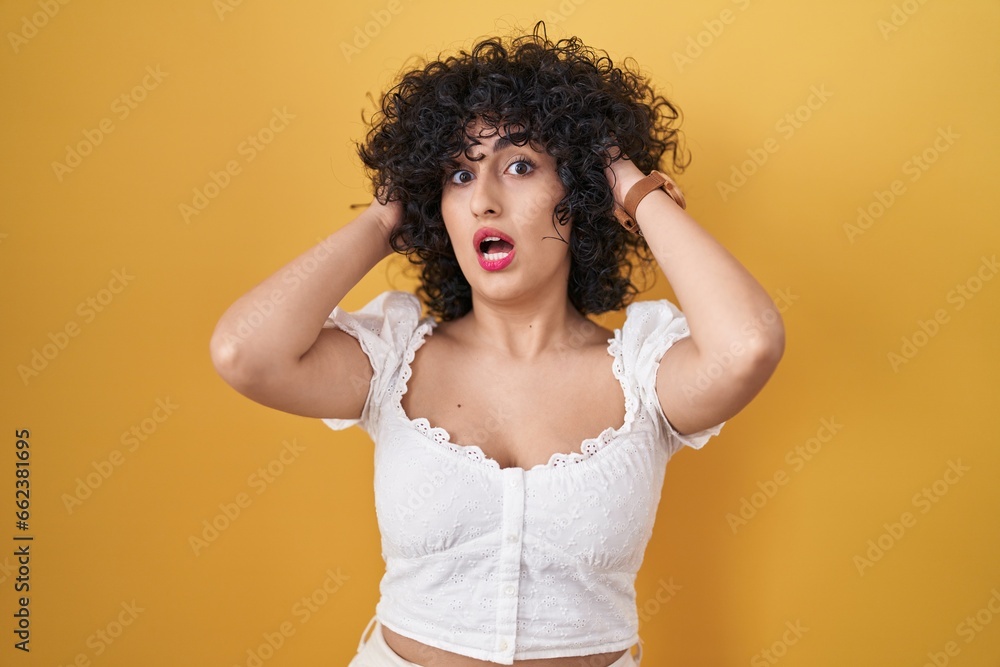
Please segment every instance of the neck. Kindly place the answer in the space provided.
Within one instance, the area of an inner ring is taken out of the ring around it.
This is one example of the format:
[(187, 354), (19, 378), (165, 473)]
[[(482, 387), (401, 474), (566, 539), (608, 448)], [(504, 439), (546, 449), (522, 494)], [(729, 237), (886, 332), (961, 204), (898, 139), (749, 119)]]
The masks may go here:
[(524, 299), (497, 301), (473, 292), (473, 309), (463, 319), (463, 327), (469, 341), (495, 355), (502, 355), (518, 361), (532, 361), (554, 350), (561, 349), (580, 337), (591, 328), (586, 326), (590, 323), (572, 306), (564, 289), (539, 291)]

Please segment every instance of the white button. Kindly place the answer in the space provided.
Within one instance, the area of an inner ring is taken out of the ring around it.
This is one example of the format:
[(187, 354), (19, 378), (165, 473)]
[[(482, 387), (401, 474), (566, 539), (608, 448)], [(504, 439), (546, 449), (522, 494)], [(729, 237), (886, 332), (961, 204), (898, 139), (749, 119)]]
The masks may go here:
[(517, 486), (518, 482), (516, 478), (512, 477), (511, 477), (509, 481), (509, 486), (513, 487)]
[(515, 589), (516, 588), (512, 585), (508, 584), (504, 589), (506, 594), (509, 595), (514, 595)]
[(510, 533), (512, 534), (508, 534), (507, 539), (510, 542), (516, 542), (518, 538), (517, 534), (516, 534)]
[(506, 650), (508, 645), (506, 640), (505, 639), (501, 639), (499, 643), (499, 649), (502, 650)]

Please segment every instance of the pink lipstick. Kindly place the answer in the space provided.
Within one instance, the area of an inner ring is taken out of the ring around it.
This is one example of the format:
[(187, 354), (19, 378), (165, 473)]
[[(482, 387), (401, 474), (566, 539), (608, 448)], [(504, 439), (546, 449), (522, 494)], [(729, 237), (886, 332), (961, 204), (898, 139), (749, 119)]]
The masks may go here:
[(490, 271), (498, 271), (503, 269), (511, 263), (515, 255), (514, 242), (509, 236), (493, 228), (488, 227), (477, 230), (474, 236), (473, 243), (476, 250), (478, 260), (483, 269)]

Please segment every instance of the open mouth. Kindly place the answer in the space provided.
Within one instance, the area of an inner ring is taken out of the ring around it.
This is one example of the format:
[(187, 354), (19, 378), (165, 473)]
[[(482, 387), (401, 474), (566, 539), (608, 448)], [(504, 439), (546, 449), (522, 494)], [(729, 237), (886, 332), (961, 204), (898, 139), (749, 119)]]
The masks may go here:
[(479, 252), (486, 260), (493, 261), (500, 260), (506, 258), (514, 248), (512, 243), (498, 236), (487, 236), (479, 242)]
[(503, 270), (513, 262), (516, 253), (513, 240), (510, 236), (495, 228), (485, 227), (476, 231), (473, 238), (473, 244), (476, 249), (479, 263), (483, 269), (491, 272)]

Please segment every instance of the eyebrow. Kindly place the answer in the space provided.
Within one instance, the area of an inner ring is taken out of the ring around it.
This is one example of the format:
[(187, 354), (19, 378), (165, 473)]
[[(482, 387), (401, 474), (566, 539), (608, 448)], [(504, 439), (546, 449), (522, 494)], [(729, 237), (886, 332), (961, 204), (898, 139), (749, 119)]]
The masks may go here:
[(511, 140), (508, 135), (503, 135), (498, 137), (494, 143), (493, 148), (493, 152), (498, 152), (513, 145)]
[[(515, 145), (508, 135), (501, 135), (496, 138), (493, 144), (493, 154)], [(466, 159), (466, 152), (475, 145), (484, 145), (481, 141), (479, 144), (473, 144), (466, 147), (459, 156), (458, 155), (455, 159), (456, 164), (462, 164)], [(484, 153), (479, 156), (479, 159), (484, 159), (488, 156)], [(480, 160), (474, 160), (478, 162)]]
[[(502, 135), (497, 137), (493, 144), (492, 150), (495, 153), (510, 147), (514, 144), (508, 135)], [(470, 145), (465, 149), (467, 150), (475, 145), (484, 145), (481, 141), (479, 144), (474, 144)]]

